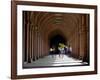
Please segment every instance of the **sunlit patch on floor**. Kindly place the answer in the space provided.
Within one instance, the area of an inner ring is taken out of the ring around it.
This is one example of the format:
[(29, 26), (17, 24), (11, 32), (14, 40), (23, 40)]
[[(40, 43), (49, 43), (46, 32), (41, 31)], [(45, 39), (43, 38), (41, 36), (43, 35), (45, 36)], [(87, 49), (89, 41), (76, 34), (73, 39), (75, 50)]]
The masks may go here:
[(79, 60), (72, 57), (70, 57), (67, 55), (59, 55), (61, 56), (57, 55), (48, 55), (50, 56), (46, 56), (43, 58), (37, 59), (39, 60), (34, 61), (31, 63), (24, 64), (25, 69), (26, 68), (38, 67), (42, 67), (45, 66), (43, 67), (50, 66), (67, 66), (65, 67), (70, 66), (80, 65), (89, 64), (86, 62), (82, 62), (82, 60)]

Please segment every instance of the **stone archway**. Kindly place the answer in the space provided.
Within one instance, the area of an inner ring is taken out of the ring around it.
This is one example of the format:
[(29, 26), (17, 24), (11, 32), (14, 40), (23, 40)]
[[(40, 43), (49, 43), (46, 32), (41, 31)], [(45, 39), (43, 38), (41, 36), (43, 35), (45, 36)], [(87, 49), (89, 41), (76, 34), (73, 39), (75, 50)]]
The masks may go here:
[[(58, 29), (51, 31), (48, 35), (48, 44), (47, 45), (49, 49), (47, 50), (51, 49), (49, 48), (55, 47), (56, 51), (57, 54), (58, 52), (58, 47), (59, 43), (63, 43), (63, 44), (67, 45), (67, 37), (64, 32)], [(50, 51), (48, 51), (48, 52), (49, 52)]]
[(57, 34), (57, 35), (51, 37), (49, 41), (49, 44), (50, 48), (55, 47), (55, 54), (59, 54), (59, 49), (58, 51), (59, 43), (62, 43), (66, 45), (66, 41), (61, 35)]
[(49, 45), (50, 47), (54, 46), (58, 46), (59, 42), (60, 43), (66, 44), (66, 40), (64, 39), (62, 35), (57, 34), (57, 35), (51, 37), (49, 41)]

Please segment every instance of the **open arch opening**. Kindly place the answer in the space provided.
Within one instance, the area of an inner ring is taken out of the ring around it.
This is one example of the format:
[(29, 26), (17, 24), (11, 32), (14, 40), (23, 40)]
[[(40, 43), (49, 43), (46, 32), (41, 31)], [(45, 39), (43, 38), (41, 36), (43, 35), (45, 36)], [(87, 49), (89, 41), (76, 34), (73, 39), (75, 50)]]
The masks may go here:
[(55, 49), (54, 54), (59, 54), (59, 50), (58, 49), (60, 43), (66, 45), (67, 45), (67, 39), (63, 32), (60, 30), (54, 30), (53, 32), (52, 30), (48, 36), (49, 41), (49, 45), (48, 43), (50, 49)]
[(64, 37), (58, 34), (50, 38), (50, 43), (49, 44), (50, 48), (55, 48), (55, 50), (54, 54), (59, 54), (59, 52), (58, 48), (60, 43), (64, 44), (65, 46), (66, 44), (66, 40), (63, 38)]
[(50, 38), (50, 42), (49, 46), (52, 47), (53, 46), (57, 46), (58, 48), (59, 43), (61, 43), (66, 44), (66, 40), (63, 38), (64, 37), (58, 34)]

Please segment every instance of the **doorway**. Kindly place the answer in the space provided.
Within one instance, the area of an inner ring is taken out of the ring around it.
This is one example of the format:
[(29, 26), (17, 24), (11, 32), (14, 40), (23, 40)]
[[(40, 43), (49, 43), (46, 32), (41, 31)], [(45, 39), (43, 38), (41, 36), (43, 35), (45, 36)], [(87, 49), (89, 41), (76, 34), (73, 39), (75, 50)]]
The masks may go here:
[(57, 34), (57, 35), (51, 37), (50, 39), (50, 43), (49, 44), (50, 48), (54, 48), (55, 49), (54, 54), (59, 54), (59, 52), (58, 48), (60, 43), (64, 44), (65, 46), (66, 44), (67, 43), (65, 38), (61, 35)]

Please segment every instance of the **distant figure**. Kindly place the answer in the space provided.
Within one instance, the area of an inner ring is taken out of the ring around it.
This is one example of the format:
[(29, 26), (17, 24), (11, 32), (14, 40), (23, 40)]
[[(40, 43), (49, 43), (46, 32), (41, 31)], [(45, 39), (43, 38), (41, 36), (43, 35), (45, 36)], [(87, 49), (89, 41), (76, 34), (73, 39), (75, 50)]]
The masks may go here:
[(66, 46), (64, 48), (66, 56), (68, 53), (68, 46)]
[(50, 48), (50, 53), (52, 56), (53, 58), (55, 53), (55, 48), (53, 47), (54, 48)]
[(72, 52), (72, 48), (69, 44), (68, 49), (68, 54), (70, 55)]
[(62, 59), (65, 53), (65, 48), (64, 50), (65, 45), (63, 43), (59, 43), (59, 47), (58, 48), (60, 52), (59, 53), (59, 57), (62, 57)]

